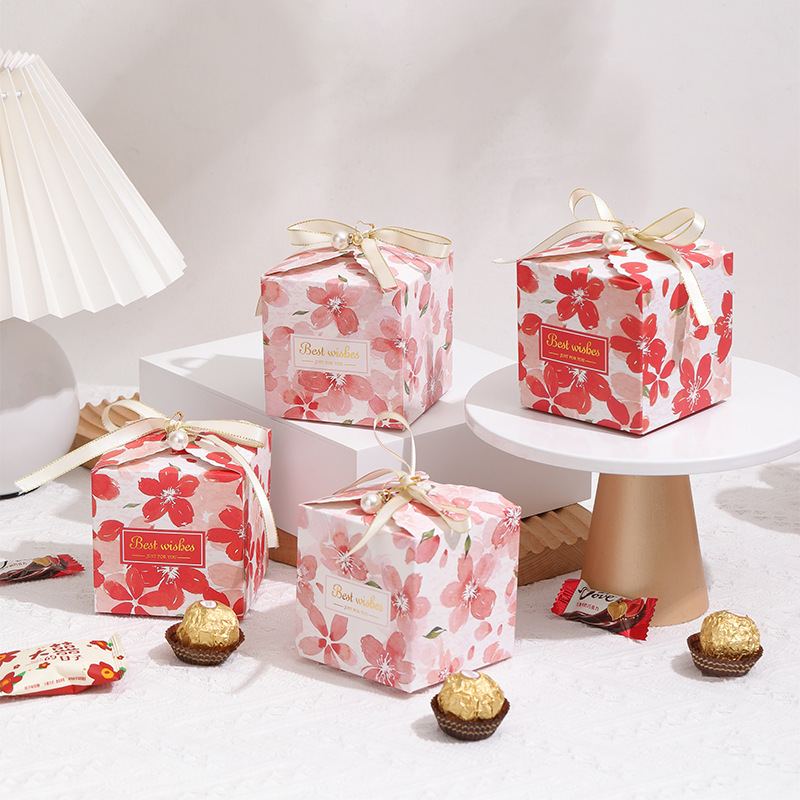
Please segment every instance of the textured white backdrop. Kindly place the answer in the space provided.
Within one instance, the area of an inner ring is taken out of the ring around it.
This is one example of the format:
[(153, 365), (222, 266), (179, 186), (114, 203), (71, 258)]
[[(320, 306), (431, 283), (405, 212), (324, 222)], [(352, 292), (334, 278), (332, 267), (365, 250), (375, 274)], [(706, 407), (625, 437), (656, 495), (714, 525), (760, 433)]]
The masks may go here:
[(261, 271), (287, 254), (285, 226), (315, 216), (417, 227), (452, 237), (456, 256), (456, 335), (513, 358), (516, 354), (513, 268), (490, 265), (493, 257), (519, 254), (568, 221), (567, 195), (579, 185), (601, 194), (624, 220), (642, 226), (678, 206), (691, 205), (708, 219), (708, 236), (735, 250), (736, 288), (734, 353), (800, 373), (796, 308), (800, 299), (799, 74), (800, 7), (795, 0), (759, 4), (743, 0), (520, 2), (465, 0), (318, 0), (136, 0), (0, 0), (0, 47), (38, 52), (77, 103), (185, 254), (188, 270), (164, 292), (129, 306), (42, 323), (63, 343), (81, 382), (136, 384), (138, 356), (257, 329), (253, 314)]

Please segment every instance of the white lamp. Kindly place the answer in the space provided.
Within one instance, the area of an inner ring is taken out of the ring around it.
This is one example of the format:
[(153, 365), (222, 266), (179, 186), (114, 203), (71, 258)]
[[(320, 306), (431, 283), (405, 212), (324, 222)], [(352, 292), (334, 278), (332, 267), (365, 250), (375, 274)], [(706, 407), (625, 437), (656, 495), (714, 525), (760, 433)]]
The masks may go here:
[(64, 353), (52, 337), (29, 322), (48, 314), (64, 317), (83, 309), (97, 311), (115, 304), (123, 305), (158, 292), (182, 274), (185, 264), (179, 250), (52, 73), (37, 55), (0, 51), (0, 350), (0, 495), (17, 493), (13, 481), (65, 453), (75, 436), (79, 411), (74, 376)]

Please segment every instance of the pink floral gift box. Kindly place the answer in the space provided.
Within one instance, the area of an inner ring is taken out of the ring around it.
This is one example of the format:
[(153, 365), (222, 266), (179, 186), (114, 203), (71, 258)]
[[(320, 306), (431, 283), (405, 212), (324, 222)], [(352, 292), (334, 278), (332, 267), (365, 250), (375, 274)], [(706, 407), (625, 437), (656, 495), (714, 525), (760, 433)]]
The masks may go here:
[(392, 518), (359, 550), (357, 545), (376, 516), (368, 501), (386, 485), (379, 483), (301, 506), (298, 531), (297, 606), (297, 650), (308, 658), (409, 693), (443, 681), (449, 674), (465, 669), (476, 669), (511, 656), (515, 626), (520, 509), (498, 494), (471, 487), (433, 484), (428, 496), (436, 503), (468, 509), (469, 532), (455, 533), (428, 506), (412, 501), (393, 511)]
[[(389, 409), (413, 421), (445, 393), (452, 383), (453, 300), (452, 259), (449, 241), (439, 236), (392, 228), (372, 229), (359, 235), (354, 228), (320, 220), (290, 228), (295, 244), (317, 243), (314, 249), (300, 251), (266, 272), (261, 281), (266, 403), (266, 413), (271, 416), (371, 426), (376, 415)], [(334, 233), (309, 233), (308, 229), (334, 229)]]
[[(96, 612), (166, 616), (180, 616), (192, 602), (202, 599), (216, 600), (230, 606), (240, 618), (249, 610), (266, 569), (268, 558), (265, 523), (250, 481), (228, 453), (189, 443), (183, 451), (173, 451), (163, 432), (150, 434), (106, 453), (92, 470), (92, 493), (95, 603)], [(258, 449), (241, 445), (234, 446), (249, 463), (265, 487), (269, 486), (270, 453), (268, 444)]]
[[(696, 238), (688, 245), (668, 245), (661, 238), (650, 242), (635, 229), (627, 229), (616, 221), (599, 198), (592, 196), (599, 204), (600, 220), (586, 220), (607, 233), (588, 234), (552, 246), (552, 236), (547, 248), (517, 261), (520, 400), (525, 407), (638, 434), (647, 433), (728, 398), (731, 390), (732, 284), (733, 254), (713, 242)], [(685, 266), (676, 268), (675, 257)]]

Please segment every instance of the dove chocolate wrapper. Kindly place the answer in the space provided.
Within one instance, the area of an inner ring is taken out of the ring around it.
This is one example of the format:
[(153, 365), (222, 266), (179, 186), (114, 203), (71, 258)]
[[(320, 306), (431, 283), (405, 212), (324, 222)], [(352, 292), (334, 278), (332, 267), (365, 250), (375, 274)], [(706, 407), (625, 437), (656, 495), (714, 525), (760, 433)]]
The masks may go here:
[(589, 587), (584, 580), (572, 578), (565, 581), (551, 609), (555, 614), (634, 639), (645, 640), (657, 600), (656, 598), (628, 598)]
[(83, 571), (83, 566), (70, 556), (65, 554), (15, 560), (0, 561), (0, 583), (18, 582), (65, 576)]

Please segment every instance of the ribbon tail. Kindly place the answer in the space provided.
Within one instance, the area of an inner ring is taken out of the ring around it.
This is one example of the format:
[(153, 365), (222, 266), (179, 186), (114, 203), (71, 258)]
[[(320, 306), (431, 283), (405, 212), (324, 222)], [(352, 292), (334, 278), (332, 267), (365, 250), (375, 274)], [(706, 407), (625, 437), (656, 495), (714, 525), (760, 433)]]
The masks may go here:
[(402, 492), (393, 497), (383, 505), (374, 518), (361, 538), (357, 543), (349, 552), (352, 554), (363, 548), (384, 526), (393, 515), (395, 511), (408, 503), (410, 498)]
[(100, 456), (106, 452), (123, 446), (150, 432), (163, 429), (158, 420), (150, 419), (143, 419), (129, 424), (97, 438), (74, 450), (36, 471), (14, 482), (21, 491), (27, 492), (61, 476), (84, 463)]
[(372, 269), (373, 273), (378, 281), (382, 290), (387, 290), (396, 288), (397, 284), (396, 280), (388, 265), (380, 251), (377, 242), (366, 235), (361, 241), (360, 246)]
[(207, 450), (219, 449), (231, 457), (244, 471), (252, 486), (264, 520), (268, 548), (278, 547), (277, 529), (267, 494), (261, 482), (249, 462), (235, 448), (216, 436), (212, 435), (196, 440), (198, 444)]

